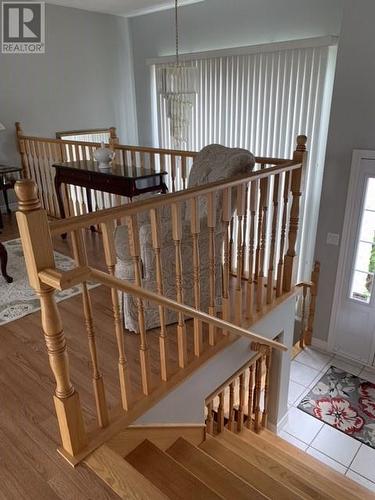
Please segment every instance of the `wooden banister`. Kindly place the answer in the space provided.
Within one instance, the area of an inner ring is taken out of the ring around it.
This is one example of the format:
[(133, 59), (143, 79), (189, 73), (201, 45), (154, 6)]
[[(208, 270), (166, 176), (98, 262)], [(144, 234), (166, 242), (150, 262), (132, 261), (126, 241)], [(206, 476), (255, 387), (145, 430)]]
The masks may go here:
[[(205, 312), (199, 311), (192, 307), (178, 303), (178, 302), (136, 285), (112, 276), (102, 271), (91, 268), (91, 279), (111, 288), (114, 288), (120, 291), (126, 292), (141, 298), (146, 299), (182, 314), (192, 317), (239, 336), (247, 338), (262, 345), (269, 346), (281, 351), (287, 351), (288, 349), (285, 345), (268, 339), (264, 337), (237, 326), (231, 323), (212, 316)], [(55, 269), (49, 269), (47, 268), (38, 273), (39, 279), (51, 283), (55, 280), (57, 284), (64, 280)]]
[(59, 425), (63, 448), (72, 455), (77, 453), (86, 445), (86, 435), (84, 427), (82, 411), (78, 393), (74, 389), (70, 376), (69, 363), (65, 337), (60, 316), (54, 296), (55, 289), (49, 285), (42, 282), (39, 277), (39, 272), (47, 267), (54, 269), (55, 265), (53, 249), (46, 212), (41, 208), (35, 184), (29, 180), (25, 179), (17, 182), (15, 188), (19, 203), (19, 210), (16, 215), (30, 284), (40, 298), (42, 322), (42, 326), (51, 368), (55, 379), (56, 385), (54, 400), (57, 417)]
[(191, 188), (180, 192), (166, 194), (162, 196), (134, 202), (130, 204), (108, 209), (99, 210), (94, 213), (82, 215), (78, 217), (72, 217), (65, 219), (52, 221), (50, 225), (51, 235), (57, 235), (62, 234), (79, 228), (83, 228), (110, 220), (115, 220), (141, 211), (171, 205), (169, 204), (189, 200), (194, 196), (202, 196), (220, 189), (235, 187), (249, 181), (253, 181), (265, 178), (280, 172), (290, 172), (300, 168), (301, 164), (293, 161), (289, 161), (282, 165), (275, 166), (265, 170), (259, 171), (243, 176), (236, 177), (229, 181), (227, 180), (214, 182), (203, 186)]

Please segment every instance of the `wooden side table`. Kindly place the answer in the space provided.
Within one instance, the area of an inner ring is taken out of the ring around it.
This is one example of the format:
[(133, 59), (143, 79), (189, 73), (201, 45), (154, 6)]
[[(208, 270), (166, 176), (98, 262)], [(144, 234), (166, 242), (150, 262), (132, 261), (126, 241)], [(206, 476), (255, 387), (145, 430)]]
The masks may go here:
[[(15, 183), (15, 180), (7, 180), (6, 175), (12, 173), (18, 173), (22, 171), (22, 168), (8, 165), (0, 164), (0, 189), (3, 195), (8, 215), (11, 211), (9, 205), (8, 195), (7, 190), (12, 189)], [(0, 210), (0, 228), (3, 228), (3, 223), (2, 216)]]
[(0, 263), (1, 271), (2, 275), (4, 278), (8, 283), (12, 283), (13, 282), (13, 278), (8, 275), (6, 270), (7, 266), (8, 257), (6, 249), (4, 245), (0, 242)]

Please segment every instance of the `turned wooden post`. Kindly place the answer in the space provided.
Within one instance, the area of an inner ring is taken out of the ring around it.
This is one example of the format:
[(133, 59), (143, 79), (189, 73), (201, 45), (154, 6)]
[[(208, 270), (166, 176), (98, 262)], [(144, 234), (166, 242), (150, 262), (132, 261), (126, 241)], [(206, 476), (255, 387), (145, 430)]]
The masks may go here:
[(28, 165), (27, 157), (24, 140), (21, 138), (23, 134), (23, 133), (20, 122), (15, 122), (16, 133), (17, 145), (17, 149), (20, 154), (21, 158), (22, 170), (22, 178), (29, 178), (30, 176)]
[(224, 428), (224, 390), (220, 392), (219, 397), (219, 403), (217, 415), (217, 429), (218, 433), (219, 433), (223, 432)]
[[(231, 188), (227, 188), (223, 190), (223, 205), (222, 218), (223, 230), (222, 232), (224, 241), (223, 242), (223, 266), (222, 289), (222, 316), (224, 320), (229, 321), (230, 319), (230, 309), (229, 290), (230, 268), (230, 252), (229, 229), (232, 216)], [(227, 331), (222, 333), (227, 334)]]
[(228, 429), (233, 432), (234, 432), (234, 382), (231, 382), (229, 386), (229, 412), (228, 425)]
[[(215, 276), (216, 266), (215, 243), (216, 209), (215, 211), (214, 193), (207, 193), (207, 223), (209, 235), (208, 263), (209, 279), (209, 302), (208, 313), (212, 316), (216, 316), (216, 281)], [(215, 345), (216, 337), (216, 327), (210, 324), (209, 327), (209, 345)]]
[(288, 240), (288, 249), (284, 261), (283, 286), (283, 291), (288, 292), (290, 291), (295, 280), (296, 270), (296, 246), (298, 234), (300, 201), (301, 195), (303, 172), (307, 157), (306, 145), (307, 137), (303, 135), (299, 135), (297, 138), (297, 147), (293, 155), (293, 160), (301, 164), (301, 167), (293, 171), (291, 181), (292, 203), (290, 213)]
[(311, 281), (312, 285), (310, 289), (310, 300), (308, 317), (307, 322), (307, 326), (305, 334), (305, 345), (311, 345), (312, 339), (314, 321), (315, 317), (315, 313), (317, 296), (319, 279), (320, 269), (320, 262), (315, 261), (313, 270), (311, 274)]
[(211, 400), (207, 405), (207, 412), (206, 427), (207, 433), (213, 435), (214, 433), (214, 429), (213, 410), (213, 403)]
[[(164, 291), (161, 254), (161, 245), (159, 231), (160, 220), (157, 209), (151, 209), (150, 213), (152, 240), (152, 245), (154, 250), (156, 270), (157, 292), (160, 295), (164, 295)], [(169, 357), (168, 352), (168, 343), (165, 313), (165, 308), (159, 304), (158, 308), (159, 310), (160, 326), (159, 343), (160, 359), (161, 377), (163, 381), (167, 381), (168, 377), (168, 361)]]
[[(140, 359), (141, 373), (142, 387), (144, 395), (149, 395), (151, 391), (151, 372), (150, 363), (145, 320), (144, 305), (143, 301), (139, 296), (137, 299), (138, 320), (140, 339), (139, 351)], [(142, 286), (140, 250), (140, 246), (138, 224), (136, 215), (130, 215), (127, 220), (128, 224), (129, 243), (130, 251), (133, 260), (134, 276), (134, 281), (137, 286)]]
[(264, 407), (262, 417), (262, 427), (265, 428), (267, 427), (268, 417), (269, 391), (270, 375), (272, 349), (268, 346), (265, 350), (265, 368), (266, 370), (264, 388)]
[(56, 385), (54, 400), (63, 448), (67, 453), (74, 456), (83, 449), (86, 443), (86, 437), (83, 420), (82, 410), (78, 394), (71, 383), (68, 356), (65, 337), (59, 312), (56, 305), (53, 288), (40, 282), (38, 272), (48, 268), (55, 269), (54, 255), (51, 236), (49, 230), (48, 220), (46, 211), (42, 209), (37, 194), (37, 188), (35, 183), (28, 179), (16, 182), (15, 189), (19, 206), (17, 218), (30, 285), (40, 297), (42, 324), (50, 365), (55, 379)]
[[(191, 228), (193, 252), (193, 270), (194, 292), (194, 307), (198, 310), (200, 309), (201, 297), (200, 268), (199, 238), (200, 232), (200, 218), (198, 202), (198, 197), (191, 198)], [(200, 356), (203, 348), (202, 337), (202, 322), (196, 318), (194, 318), (194, 354), (198, 357)]]
[[(172, 236), (175, 248), (175, 269), (176, 291), (176, 299), (178, 303), (182, 304), (184, 303), (183, 282), (183, 276), (182, 253), (181, 247), (182, 241), (182, 230), (180, 205), (176, 203), (173, 203), (171, 208), (172, 216)], [(179, 367), (184, 368), (187, 363), (187, 350), (186, 327), (183, 313), (179, 312), (178, 315), (177, 334), (178, 354)]]
[[(111, 295), (115, 329), (115, 333), (118, 351), (118, 368), (122, 406), (125, 411), (129, 410), (131, 398), (131, 387), (129, 370), (125, 350), (123, 320), (122, 318), (118, 292), (115, 288), (111, 287)], [(114, 229), (112, 221), (108, 221), (101, 224), (101, 228), (103, 240), (105, 259), (108, 271), (111, 276), (115, 276), (116, 252), (114, 238)]]
[(246, 185), (242, 184), (237, 187), (237, 270), (235, 296), (235, 321), (236, 325), (241, 326), (242, 318), (242, 270), (243, 258), (242, 254), (243, 250), (243, 243), (242, 222), (245, 210), (245, 186)]

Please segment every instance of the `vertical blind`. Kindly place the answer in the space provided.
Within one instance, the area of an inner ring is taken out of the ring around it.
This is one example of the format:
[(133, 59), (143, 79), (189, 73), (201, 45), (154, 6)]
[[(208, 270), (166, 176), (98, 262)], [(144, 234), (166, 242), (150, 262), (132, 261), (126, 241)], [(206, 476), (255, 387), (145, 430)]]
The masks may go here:
[[(192, 119), (186, 144), (176, 145), (170, 135), (166, 106), (162, 96), (153, 91), (154, 100), (153, 107), (155, 114), (153, 122), (156, 128), (154, 135), (158, 138), (160, 147), (199, 150), (207, 144), (218, 143), (231, 147), (243, 147), (253, 152), (256, 156), (291, 157), (298, 134), (305, 134), (308, 138), (309, 156), (305, 180), (305, 191), (301, 219), (305, 219), (304, 230), (301, 234), (300, 249), (304, 248), (304, 239), (312, 244), (307, 225), (314, 228), (315, 221), (308, 220), (309, 205), (319, 203), (313, 192), (314, 182), (319, 154), (318, 144), (321, 139), (322, 106), (324, 97), (329, 56), (329, 46), (286, 49), (269, 52), (234, 55), (191, 60), (198, 67), (199, 77), (199, 87), (192, 113)], [(309, 256), (301, 255), (299, 278), (305, 278), (312, 265), (313, 249), (305, 249)], [(154, 85), (157, 85), (162, 65), (156, 64), (154, 68)]]

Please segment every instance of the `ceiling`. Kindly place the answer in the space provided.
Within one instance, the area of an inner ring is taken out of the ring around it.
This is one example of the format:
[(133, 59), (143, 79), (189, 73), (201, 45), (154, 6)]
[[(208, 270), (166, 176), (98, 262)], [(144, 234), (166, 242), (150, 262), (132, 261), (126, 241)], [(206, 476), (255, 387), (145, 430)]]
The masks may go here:
[[(174, 7), (174, 0), (46, 0), (46, 3), (92, 11), (128, 17), (132, 17), (162, 10), (169, 9)], [(205, 0), (178, 0), (178, 6), (201, 2)]]

